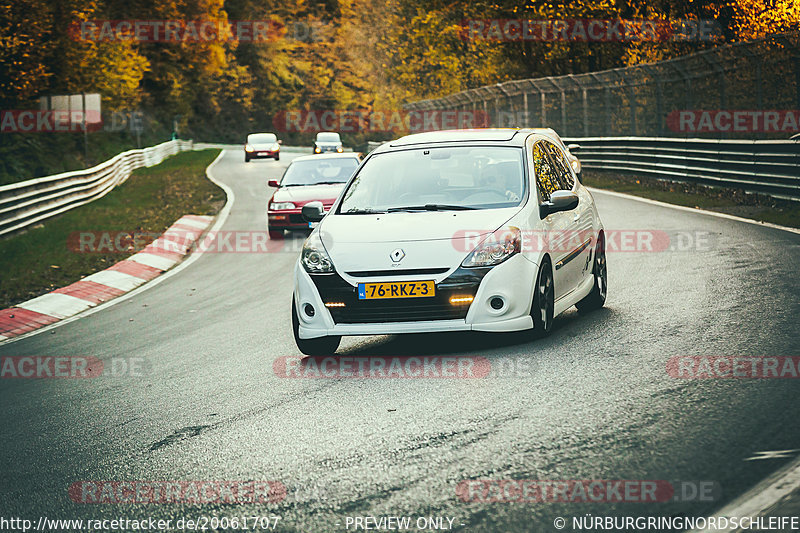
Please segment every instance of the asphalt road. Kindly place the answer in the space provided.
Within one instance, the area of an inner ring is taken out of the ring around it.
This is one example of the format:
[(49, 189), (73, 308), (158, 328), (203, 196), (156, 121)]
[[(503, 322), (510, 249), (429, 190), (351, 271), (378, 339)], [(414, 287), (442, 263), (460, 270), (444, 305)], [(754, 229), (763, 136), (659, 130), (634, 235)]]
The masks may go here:
[[(280, 515), (279, 531), (346, 531), (347, 516), (454, 517), (453, 528), (460, 531), (554, 531), (555, 517), (702, 515), (718, 509), (795, 456), (747, 461), (758, 452), (800, 448), (797, 416), (800, 399), (797, 380), (679, 380), (666, 375), (666, 360), (679, 355), (798, 355), (800, 235), (600, 194), (595, 195), (606, 228), (708, 232), (706, 244), (683, 251), (608, 253), (609, 293), (606, 309), (583, 316), (572, 310), (557, 319), (552, 336), (537, 342), (521, 334), (436, 334), (344, 339), (340, 355), (469, 355), (485, 357), (496, 368), (527, 363), (524, 371), (478, 379), (286, 379), (275, 376), (272, 364), (277, 357), (299, 355), (292, 340), (289, 311), (293, 268), (300, 240), (290, 238), (280, 253), (207, 253), (182, 271), (130, 299), (38, 335), (0, 346), (0, 356), (75, 355), (145, 361), (141, 375), (82, 379), (0, 379), (0, 508), (4, 518), (179, 517)], [(544, 480), (704, 480), (721, 488), (714, 501), (650, 503), (543, 503), (463, 502), (455, 489), (465, 479), (511, 479)], [(83, 480), (276, 480), (287, 488), (287, 498), (276, 504), (80, 504), (69, 499), (69, 485)], [(234, 190), (236, 199), (223, 230), (264, 230), (268, 179), (278, 177), (292, 156), (244, 164), (241, 152), (226, 152), (213, 174)]]

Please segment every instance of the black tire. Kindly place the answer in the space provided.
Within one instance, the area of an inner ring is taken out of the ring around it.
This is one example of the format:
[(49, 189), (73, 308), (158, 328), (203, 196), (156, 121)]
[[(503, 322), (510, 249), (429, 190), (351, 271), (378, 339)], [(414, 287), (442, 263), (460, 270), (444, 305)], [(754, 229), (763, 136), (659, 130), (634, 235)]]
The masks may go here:
[(333, 355), (340, 344), (341, 336), (328, 336), (311, 339), (303, 339), (299, 338), (299, 319), (297, 316), (296, 306), (293, 297), (292, 304), (292, 324), (294, 340), (301, 353), (308, 356), (324, 356)]
[(251, 162), (250, 161), (250, 157), (246, 155), (245, 154), (245, 159), (244, 157), (245, 163)]
[(274, 161), (278, 161), (280, 160), (280, 156), (281, 155), (277, 154), (274, 159), (276, 160)]
[(283, 240), (284, 236), (284, 231), (281, 229), (277, 229), (268, 226), (268, 233), (270, 240)]
[(594, 280), (592, 291), (584, 298), (575, 305), (580, 312), (586, 312), (598, 309), (604, 306), (607, 294), (607, 270), (604, 237), (601, 233), (597, 242), (595, 251), (592, 271)]
[(554, 283), (551, 265), (549, 259), (545, 259), (540, 267), (537, 277), (531, 309), (531, 315), (534, 324), (533, 335), (536, 338), (543, 338), (549, 335), (552, 329), (554, 314)]

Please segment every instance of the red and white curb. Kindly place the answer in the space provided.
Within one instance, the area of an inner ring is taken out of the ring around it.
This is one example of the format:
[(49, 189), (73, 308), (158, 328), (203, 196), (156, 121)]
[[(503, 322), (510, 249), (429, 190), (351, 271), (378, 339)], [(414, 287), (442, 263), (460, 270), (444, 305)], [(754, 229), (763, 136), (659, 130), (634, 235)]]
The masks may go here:
[(21, 335), (77, 314), (130, 291), (161, 274), (180, 262), (211, 223), (214, 217), (194, 215), (185, 215), (168, 228), (166, 232), (138, 253), (104, 270), (86, 277), (70, 285), (0, 311), (0, 341)]

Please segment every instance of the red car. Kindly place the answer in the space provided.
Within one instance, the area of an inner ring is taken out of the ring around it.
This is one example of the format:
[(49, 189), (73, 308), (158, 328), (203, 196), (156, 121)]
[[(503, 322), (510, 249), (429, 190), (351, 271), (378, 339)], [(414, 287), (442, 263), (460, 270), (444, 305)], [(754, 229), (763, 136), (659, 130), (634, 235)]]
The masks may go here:
[(304, 220), (301, 214), (302, 207), (307, 203), (313, 201), (321, 201), (326, 210), (333, 204), (347, 181), (361, 162), (357, 153), (333, 153), (314, 156), (304, 156), (294, 159), (286, 169), (280, 181), (271, 179), (267, 185), (278, 188), (269, 200), (267, 208), (269, 233), (272, 238), (281, 238), (284, 230), (309, 230), (309, 223)]

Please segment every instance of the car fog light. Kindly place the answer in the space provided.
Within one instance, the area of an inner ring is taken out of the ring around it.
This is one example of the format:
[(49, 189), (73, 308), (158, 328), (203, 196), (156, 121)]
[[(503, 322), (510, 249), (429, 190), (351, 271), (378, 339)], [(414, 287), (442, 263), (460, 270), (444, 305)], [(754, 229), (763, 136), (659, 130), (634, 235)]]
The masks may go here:
[(505, 304), (504, 300), (500, 297), (493, 297), (490, 301), (490, 305), (493, 309), (497, 310), (501, 310), (505, 305)]
[(304, 309), (303, 307), (305, 314), (309, 317), (314, 317), (315, 313), (315, 311), (314, 307), (310, 304), (305, 304)]

